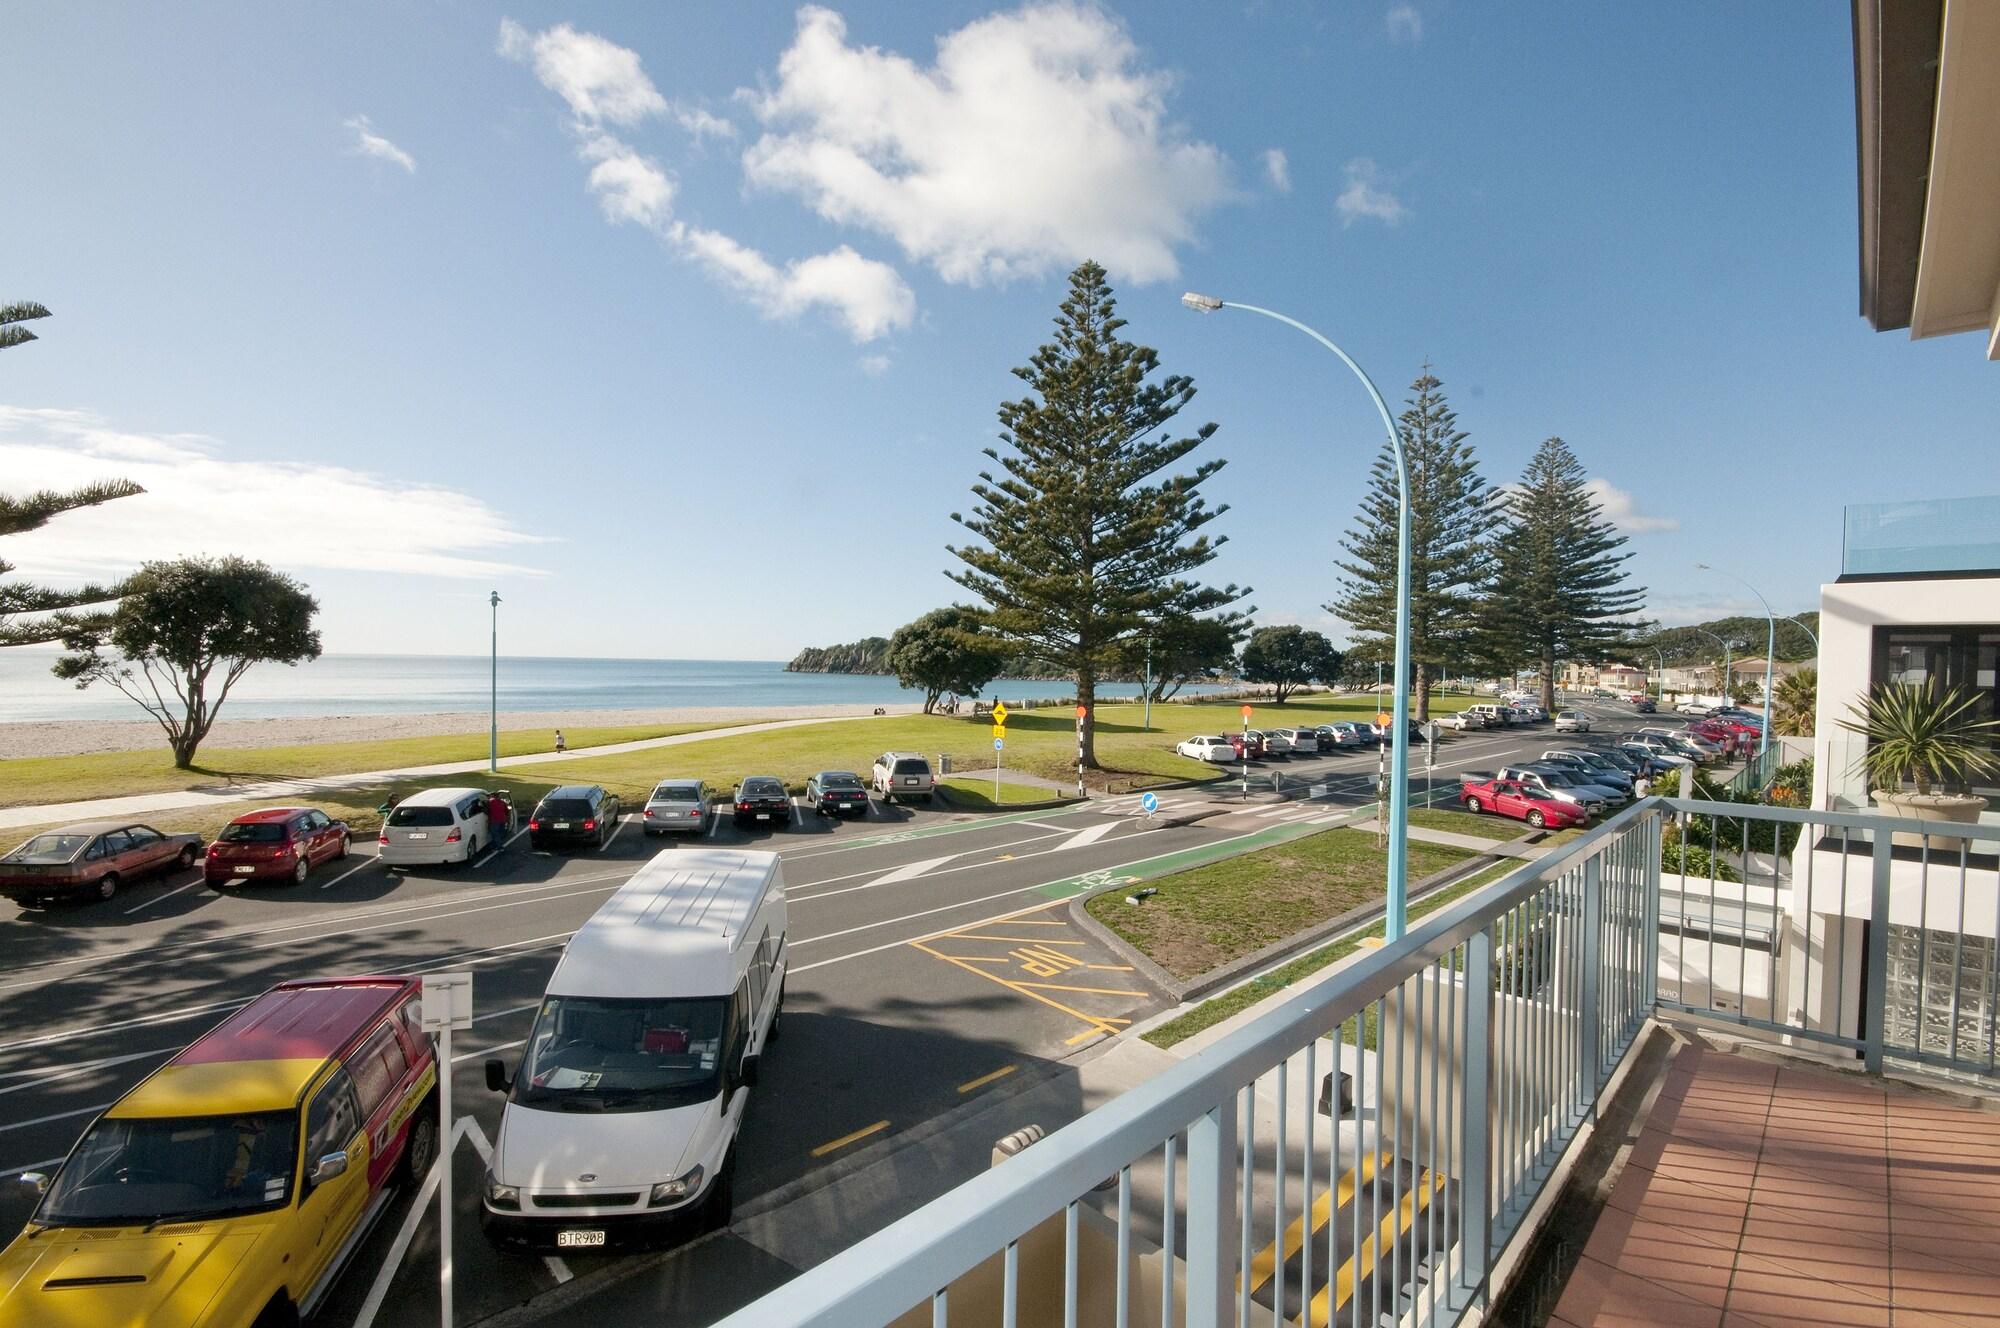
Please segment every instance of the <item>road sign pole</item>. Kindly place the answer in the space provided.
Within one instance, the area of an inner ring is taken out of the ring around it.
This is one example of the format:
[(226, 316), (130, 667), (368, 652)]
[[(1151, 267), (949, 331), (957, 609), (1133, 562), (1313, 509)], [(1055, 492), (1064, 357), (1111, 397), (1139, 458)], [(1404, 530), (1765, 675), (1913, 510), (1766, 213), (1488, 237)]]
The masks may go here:
[(1086, 706), (1079, 703), (1076, 710), (1078, 751), (1077, 764), (1077, 795), (1080, 799), (1086, 797), (1084, 778), (1085, 727), (1088, 710)]
[(1248, 727), (1253, 708), (1247, 703), (1241, 707), (1243, 730), (1242, 752), (1243, 758), (1242, 785), (1242, 795), (1246, 803), (1248, 798), (1250, 773), (1249, 765)]
[(439, 1156), (440, 1178), (439, 1190), (440, 1298), (442, 1328), (453, 1328), (453, 1176), (452, 1055), (452, 1031), (471, 1028), (473, 976), (469, 971), (424, 974), (419, 1026), (438, 1035)]

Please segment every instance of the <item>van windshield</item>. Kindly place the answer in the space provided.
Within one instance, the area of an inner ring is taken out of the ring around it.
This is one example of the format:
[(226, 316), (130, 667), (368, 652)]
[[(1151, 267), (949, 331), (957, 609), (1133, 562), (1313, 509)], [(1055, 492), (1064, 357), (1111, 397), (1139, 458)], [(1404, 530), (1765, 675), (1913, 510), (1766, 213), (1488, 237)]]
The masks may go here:
[(296, 1112), (284, 1111), (192, 1118), (100, 1119), (84, 1136), (51, 1185), (34, 1220), (50, 1226), (127, 1225), (215, 1217), (280, 1207), (290, 1199), (296, 1162)]
[(650, 1111), (711, 1101), (718, 1092), (726, 998), (672, 999), (620, 999), (549, 996), (542, 1004), (512, 1095), (516, 1103), (556, 1110), (603, 1111)]

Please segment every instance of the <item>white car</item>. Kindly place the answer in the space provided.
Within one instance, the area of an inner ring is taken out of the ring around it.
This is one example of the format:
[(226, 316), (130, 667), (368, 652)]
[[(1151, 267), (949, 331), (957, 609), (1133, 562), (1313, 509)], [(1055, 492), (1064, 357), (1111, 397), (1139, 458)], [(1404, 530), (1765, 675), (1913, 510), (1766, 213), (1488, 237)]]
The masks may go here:
[(1312, 728), (1284, 728), (1275, 732), (1288, 743), (1292, 751), (1302, 754), (1317, 753), (1319, 745), (1317, 730)]
[(1177, 743), (1175, 750), (1179, 755), (1197, 760), (1218, 763), (1227, 763), (1235, 760), (1235, 747), (1224, 738), (1217, 736), (1199, 736)]
[(1278, 755), (1288, 755), (1292, 750), (1292, 744), (1281, 731), (1260, 731), (1252, 730), (1249, 735), (1253, 737), (1261, 736), (1264, 746), (1265, 756)]
[(1676, 713), (1704, 718), (1710, 714), (1711, 708), (1703, 704), (1693, 701), (1682, 701), (1675, 706)]
[(1591, 730), (1591, 722), (1587, 716), (1578, 711), (1566, 710), (1558, 713), (1555, 718), (1554, 725), (1556, 731), (1586, 733)]
[(487, 816), (488, 794), (482, 789), (458, 787), (420, 790), (402, 799), (385, 817), (378, 837), (378, 860), (385, 866), (433, 865), (469, 862), (495, 840)]
[(1486, 721), (1481, 715), (1467, 711), (1462, 711), (1441, 716), (1436, 722), (1443, 728), (1462, 732), (1480, 729), (1486, 727)]
[(1365, 745), (1372, 741), (1372, 733), (1367, 725), (1346, 721), (1342, 721), (1327, 725), (1333, 732), (1338, 747), (1357, 747)]

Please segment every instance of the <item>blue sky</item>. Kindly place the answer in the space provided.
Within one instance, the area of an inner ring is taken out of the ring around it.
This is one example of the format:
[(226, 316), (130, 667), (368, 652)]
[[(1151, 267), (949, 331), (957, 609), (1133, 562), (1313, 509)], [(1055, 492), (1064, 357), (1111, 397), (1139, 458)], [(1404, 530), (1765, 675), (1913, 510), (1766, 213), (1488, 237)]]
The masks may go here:
[(1108, 264), (1133, 335), (1201, 388), (1188, 423), (1219, 422), (1211, 500), (1232, 504), (1213, 578), (1254, 585), (1264, 620), (1329, 627), (1334, 557), (1380, 435), (1366, 399), (1326, 353), (1275, 323), (1181, 309), (1184, 288), (1281, 308), (1343, 342), (1396, 402), (1428, 357), (1496, 483), (1512, 479), (1542, 437), (1568, 438), (1625, 523), (1654, 615), (1673, 623), (1744, 610), (1750, 597), (1693, 562), (1738, 570), (1790, 613), (1838, 573), (1841, 504), (1990, 487), (1996, 377), (1971, 338), (1919, 343), (1871, 332), (1857, 315), (1852, 65), (1845, 6), (1548, 6), (1274, 0), (1246, 6), (577, 6), (39, 6), (9, 17), (9, 133), (0, 137), (0, 297), (51, 305), (38, 343), (0, 356), (0, 467), (9, 490), (124, 470), (154, 492), (10, 541), (8, 558), (57, 581), (177, 553), (247, 552), (297, 573), (319, 593), (331, 651), (481, 652), (489, 588), (502, 592), (505, 648), (518, 653), (764, 659), (892, 628), (957, 591), (941, 574), (1011, 373), (1045, 337), (1069, 267), (1088, 256)]

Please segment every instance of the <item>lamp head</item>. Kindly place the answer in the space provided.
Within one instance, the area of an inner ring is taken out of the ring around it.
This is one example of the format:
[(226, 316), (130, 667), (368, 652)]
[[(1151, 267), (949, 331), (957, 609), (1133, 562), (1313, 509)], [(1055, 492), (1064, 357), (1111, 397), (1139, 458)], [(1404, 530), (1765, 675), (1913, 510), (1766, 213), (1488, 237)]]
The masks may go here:
[(1182, 303), (1191, 309), (1200, 312), (1212, 312), (1222, 308), (1224, 302), (1218, 298), (1188, 291), (1181, 298)]

